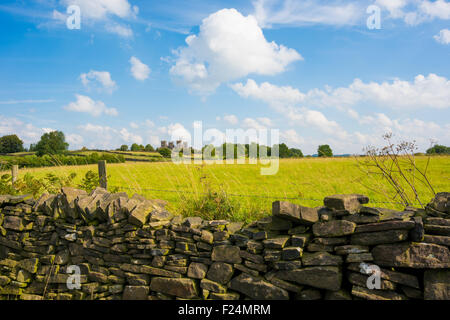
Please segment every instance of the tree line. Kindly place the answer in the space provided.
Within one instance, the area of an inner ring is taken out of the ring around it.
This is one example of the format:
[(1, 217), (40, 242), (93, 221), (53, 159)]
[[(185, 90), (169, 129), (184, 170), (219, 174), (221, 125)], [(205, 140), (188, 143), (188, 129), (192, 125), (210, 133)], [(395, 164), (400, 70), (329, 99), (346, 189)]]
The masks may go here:
[[(187, 153), (185, 149), (184, 153), (197, 154), (207, 154), (212, 158), (223, 157), (227, 157), (227, 148), (233, 151), (233, 158), (255, 156), (258, 158), (272, 156), (272, 150), (278, 150), (278, 154), (280, 158), (300, 158), (304, 156), (301, 150), (297, 148), (290, 148), (284, 143), (278, 144), (271, 146), (260, 145), (256, 143), (246, 144), (239, 144), (226, 143), (218, 147), (211, 145), (206, 145), (200, 150), (196, 150), (190, 147)], [(53, 132), (44, 133), (36, 144), (31, 144), (29, 149), (24, 148), (22, 140), (16, 135), (7, 135), (0, 137), (0, 154), (5, 154), (22, 152), (26, 151), (35, 152), (37, 156), (63, 154), (67, 152), (69, 145), (65, 140), (65, 134), (61, 131), (51, 131)], [(115, 150), (120, 151), (145, 152), (158, 152), (164, 157), (170, 157), (173, 150), (166, 148), (155, 148), (149, 144), (145, 145), (134, 143), (130, 146), (124, 144)], [(440, 155), (450, 154), (450, 147), (437, 144), (425, 151), (430, 155)], [(327, 144), (318, 146), (317, 153), (318, 157), (332, 157), (333, 153), (331, 147)], [(255, 150), (254, 155), (250, 150)], [(84, 147), (83, 150), (88, 150)]]
[[(192, 148), (188, 148), (188, 150), (179, 150), (180, 156), (184, 153), (184, 155), (189, 155), (200, 154), (207, 159), (217, 159), (258, 158), (264, 158), (278, 155), (279, 158), (300, 158), (304, 157), (303, 152), (297, 148), (290, 148), (284, 143), (276, 144), (271, 147), (255, 143), (247, 144), (241, 144), (225, 143), (217, 147), (211, 144), (203, 146), (201, 150), (196, 150)], [(332, 157), (333, 155), (332, 151), (329, 145), (322, 145), (318, 147), (318, 157)], [(172, 150), (165, 148), (159, 148), (155, 150), (160, 153), (164, 157), (171, 157)]]

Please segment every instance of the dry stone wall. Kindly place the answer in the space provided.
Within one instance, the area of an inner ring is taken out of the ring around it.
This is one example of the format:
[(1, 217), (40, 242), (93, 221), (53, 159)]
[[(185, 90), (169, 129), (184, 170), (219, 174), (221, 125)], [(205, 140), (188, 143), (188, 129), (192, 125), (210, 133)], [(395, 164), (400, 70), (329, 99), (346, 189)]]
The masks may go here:
[(404, 212), (367, 206), (369, 199), (361, 195), (336, 195), (324, 198), (324, 207), (309, 208), (282, 201), (273, 202), (273, 215), (247, 225), (226, 221), (205, 221), (198, 217), (176, 217), (166, 210), (164, 201), (146, 199), (138, 195), (129, 198), (125, 193), (110, 194), (100, 187), (91, 193), (64, 187), (59, 195), (43, 195), (38, 201), (15, 196), (0, 196), (0, 299), (23, 299), (27, 300), (116, 299), (284, 299), (311, 300), (319, 299), (340, 300), (374, 299), (389, 300), (425, 299), (431, 300), (450, 299), (450, 193), (439, 193), (425, 209), (406, 208)]

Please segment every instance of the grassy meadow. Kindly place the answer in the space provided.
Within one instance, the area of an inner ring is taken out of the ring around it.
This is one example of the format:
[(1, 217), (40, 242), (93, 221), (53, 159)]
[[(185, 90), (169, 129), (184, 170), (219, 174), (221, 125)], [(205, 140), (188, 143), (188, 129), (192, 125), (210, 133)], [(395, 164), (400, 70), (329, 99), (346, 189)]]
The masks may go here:
[[(264, 176), (260, 174), (261, 165), (245, 164), (176, 164), (169, 162), (128, 162), (121, 164), (111, 164), (107, 165), (108, 187), (111, 191), (125, 191), (130, 195), (138, 193), (150, 198), (169, 200), (169, 209), (175, 212), (196, 215), (196, 209), (190, 210), (194, 201), (197, 208), (206, 205), (202, 201), (205, 192), (211, 190), (225, 195), (231, 207), (229, 219), (247, 221), (270, 214), (272, 201), (295, 197), (289, 201), (299, 204), (313, 207), (322, 205), (324, 196), (340, 193), (360, 193), (370, 196), (372, 206), (379, 206), (399, 209), (404, 206), (393, 204), (374, 203), (392, 201), (387, 194), (390, 190), (380, 177), (366, 175), (358, 166), (358, 161), (354, 158), (303, 158), (301, 159), (281, 159), (278, 174), (270, 176)], [(436, 192), (450, 191), (450, 156), (431, 156), (427, 174)], [(44, 177), (48, 172), (62, 177), (74, 172), (78, 175), (73, 182), (79, 183), (88, 170), (97, 171), (97, 165), (52, 167), (20, 170), (20, 176), (30, 173), (37, 178)], [(422, 201), (428, 202), (432, 197), (432, 193), (424, 187), (416, 185)], [(428, 157), (416, 157), (416, 163), (419, 168), (426, 167)], [(213, 214), (207, 218), (224, 218)], [(170, 192), (156, 190), (172, 190)]]

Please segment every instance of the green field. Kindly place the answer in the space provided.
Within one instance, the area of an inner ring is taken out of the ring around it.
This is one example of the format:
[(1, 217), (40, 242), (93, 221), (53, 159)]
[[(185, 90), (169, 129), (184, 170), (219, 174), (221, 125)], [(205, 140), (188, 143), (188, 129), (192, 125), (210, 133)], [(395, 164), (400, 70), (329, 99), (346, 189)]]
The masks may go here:
[[(231, 202), (238, 204), (239, 208), (233, 210), (233, 220), (248, 220), (269, 214), (272, 202), (277, 199), (295, 198), (288, 201), (308, 206), (319, 206), (323, 204), (322, 199), (326, 196), (338, 193), (361, 193), (370, 196), (372, 206), (378, 206), (402, 209), (402, 205), (378, 203), (393, 200), (381, 192), (384, 184), (380, 178), (365, 175), (358, 167), (355, 158), (334, 158), (330, 159), (310, 158), (281, 160), (278, 174), (271, 176), (260, 176), (260, 165), (244, 164), (210, 164), (198, 165), (174, 164), (170, 162), (109, 164), (107, 168), (108, 177), (108, 188), (113, 191), (124, 191), (131, 195), (137, 193), (153, 198), (168, 200), (170, 211), (181, 212), (189, 206), (189, 201), (201, 199), (203, 195), (209, 188), (215, 191), (221, 190), (227, 194)], [(431, 158), (428, 170), (428, 177), (437, 192), (450, 191), (450, 156), (437, 156)], [(61, 176), (66, 176), (73, 172), (78, 173), (74, 183), (78, 183), (88, 170), (97, 171), (96, 165), (21, 169), (20, 176), (30, 172), (36, 178), (44, 177), (48, 172)], [(421, 198), (427, 203), (432, 197), (432, 193), (420, 185), (416, 185)], [(420, 168), (426, 165), (427, 157), (416, 157), (416, 163)]]

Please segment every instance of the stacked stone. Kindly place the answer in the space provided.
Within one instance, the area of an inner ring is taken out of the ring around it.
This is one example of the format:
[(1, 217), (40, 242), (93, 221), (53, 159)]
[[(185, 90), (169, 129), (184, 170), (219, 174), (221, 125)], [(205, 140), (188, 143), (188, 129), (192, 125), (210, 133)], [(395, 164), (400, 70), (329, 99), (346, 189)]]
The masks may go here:
[[(411, 208), (402, 211), (367, 207), (368, 198), (360, 195), (337, 195), (325, 198), (323, 207), (309, 208), (286, 202), (273, 202), (273, 215), (247, 225), (221, 220), (207, 221), (200, 218), (174, 216), (166, 210), (164, 201), (146, 199), (138, 194), (130, 198), (124, 193), (109, 194), (105, 189), (98, 188), (89, 194), (72, 188), (63, 188), (60, 194), (54, 195), (45, 194), (36, 201), (22, 197), (0, 196), (0, 298), (41, 299), (222, 299), (296, 299), (300, 300), (323, 299), (450, 299), (450, 274), (448, 193), (437, 195), (424, 211)], [(367, 282), (374, 264), (380, 268), (381, 281), (379, 289), (368, 289)], [(75, 266), (80, 270), (80, 288), (74, 288), (69, 285)]]
[[(422, 223), (423, 210), (407, 208), (403, 211), (399, 211), (381, 208), (373, 208), (362, 205), (368, 203), (368, 198), (358, 195), (339, 195), (325, 198), (324, 202), (327, 208), (333, 210), (331, 214), (335, 220), (315, 225), (316, 231), (323, 229), (334, 234), (347, 235), (348, 244), (334, 247), (334, 251), (345, 258), (346, 279), (351, 285), (351, 295), (357, 298), (383, 300), (430, 299), (450, 299), (450, 257), (448, 247), (442, 239), (438, 245), (430, 244), (425, 240), (427, 227)], [(368, 287), (368, 278), (374, 274), (374, 266), (380, 270), (381, 282), (379, 288), (372, 289)], [(425, 281), (421, 284), (424, 268)], [(440, 218), (439, 223), (450, 221)], [(320, 235), (320, 231), (314, 233), (316, 237)], [(434, 201), (441, 196), (437, 195)]]

